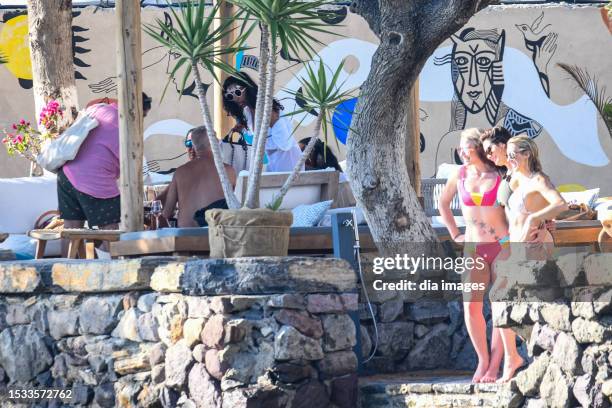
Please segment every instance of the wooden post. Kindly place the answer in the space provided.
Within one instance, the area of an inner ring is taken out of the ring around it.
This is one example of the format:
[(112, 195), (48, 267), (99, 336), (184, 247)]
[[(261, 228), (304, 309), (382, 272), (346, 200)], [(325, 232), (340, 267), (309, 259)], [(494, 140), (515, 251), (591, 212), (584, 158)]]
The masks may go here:
[[(217, 67), (214, 67), (215, 74), (221, 83), (214, 82), (213, 89), (214, 128), (218, 138), (223, 138), (234, 125), (234, 119), (226, 114), (223, 108), (223, 101), (222, 86), (223, 82), (228, 76), (224, 71)], [(218, 18), (214, 20), (215, 28), (219, 26), (223, 20), (233, 17), (233, 5), (223, 0), (215, 0), (220, 6)], [(230, 35), (222, 37), (215, 46), (222, 48), (230, 46), (233, 42), (235, 38), (233, 30)], [(220, 56), (222, 60), (229, 65), (234, 65), (233, 55), (228, 54)]]
[(406, 160), (411, 183), (415, 190), (418, 197), (421, 197), (421, 182), (420, 159), (420, 126), (419, 103), (419, 81), (417, 79), (412, 90), (410, 97), (408, 113), (408, 129), (410, 129), (409, 135), (413, 136), (411, 140), (406, 140)]
[(121, 171), (120, 178), (121, 208), (121, 222), (120, 229), (127, 232), (132, 231), (138, 231), (143, 229), (143, 130), (142, 90), (141, 31), (140, 4), (139, 0), (118, 0), (116, 4), (117, 22), (117, 60), (120, 160)]

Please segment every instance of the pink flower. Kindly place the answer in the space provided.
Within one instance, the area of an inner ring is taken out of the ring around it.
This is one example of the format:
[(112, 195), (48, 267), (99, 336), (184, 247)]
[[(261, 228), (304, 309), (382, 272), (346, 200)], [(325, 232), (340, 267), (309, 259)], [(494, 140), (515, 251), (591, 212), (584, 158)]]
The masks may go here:
[(19, 123), (21, 125), (25, 125), (25, 123), (26, 123), (24, 119), (21, 119)]
[(15, 124), (13, 124), (12, 127), (14, 130), (17, 130), (17, 125)]
[(20, 143), (19, 144), (23, 142), (23, 136), (21, 135), (17, 136), (15, 139), (16, 143)]

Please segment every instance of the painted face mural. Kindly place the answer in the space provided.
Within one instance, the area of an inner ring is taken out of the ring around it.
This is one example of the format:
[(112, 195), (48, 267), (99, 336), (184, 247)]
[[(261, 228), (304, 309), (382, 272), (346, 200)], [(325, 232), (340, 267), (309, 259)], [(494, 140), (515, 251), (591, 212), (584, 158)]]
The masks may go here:
[(477, 30), (469, 27), (459, 34), (452, 36), (453, 46), (450, 58), (454, 87), (459, 101), (468, 112), (475, 114), (486, 108), (487, 119), (493, 123), (497, 114), (503, 88), (502, 64), (505, 35), (504, 30), (499, 35), (496, 30)]

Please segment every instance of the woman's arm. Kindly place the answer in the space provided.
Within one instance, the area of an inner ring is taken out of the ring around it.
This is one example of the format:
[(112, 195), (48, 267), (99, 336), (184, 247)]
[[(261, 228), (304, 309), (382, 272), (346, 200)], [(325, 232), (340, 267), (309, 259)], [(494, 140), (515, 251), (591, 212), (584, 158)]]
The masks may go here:
[[(448, 179), (446, 184), (443, 189), (438, 202), (438, 208), (443, 222), (447, 228), (452, 239), (455, 241), (462, 235), (457, 225), (451, 209), (451, 203), (457, 192), (458, 170)], [(461, 239), (457, 242), (461, 242)]]
[(538, 225), (547, 220), (552, 220), (558, 215), (567, 210), (568, 206), (566, 202), (555, 188), (547, 177), (543, 175), (537, 175), (535, 178), (535, 186), (537, 190), (548, 203), (548, 205), (541, 209), (530, 214), (528, 218), (532, 218), (531, 222), (535, 225)]
[[(543, 198), (548, 204), (541, 209), (530, 213), (525, 220), (520, 241), (530, 242), (537, 237), (537, 232), (543, 223), (553, 219), (558, 215), (568, 209), (568, 205), (546, 176), (539, 174), (534, 179), (534, 190), (540, 193)], [(555, 229), (546, 224), (548, 230)]]

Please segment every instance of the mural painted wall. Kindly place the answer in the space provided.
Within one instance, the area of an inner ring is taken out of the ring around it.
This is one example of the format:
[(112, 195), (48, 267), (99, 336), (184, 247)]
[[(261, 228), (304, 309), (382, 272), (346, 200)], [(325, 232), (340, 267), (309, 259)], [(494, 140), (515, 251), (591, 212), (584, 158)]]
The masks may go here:
[[(456, 162), (458, 158), (455, 150), (461, 130), (468, 127), (487, 127), (502, 124), (516, 133), (526, 133), (537, 141), (545, 168), (556, 184), (568, 189), (575, 185), (587, 188), (600, 186), (605, 194), (612, 194), (612, 137), (587, 96), (573, 84), (556, 63), (566, 63), (586, 70), (603, 85), (612, 90), (612, 36), (605, 26), (597, 7), (557, 6), (496, 6), (480, 12), (440, 47), (428, 60), (420, 78), (421, 162), (423, 177), (433, 176), (438, 164)], [(171, 158), (182, 153), (182, 137), (187, 129), (201, 122), (192, 84), (181, 96), (172, 82), (163, 102), (158, 103), (170, 68), (176, 56), (155, 45), (149, 38), (143, 37), (143, 69), (144, 89), (155, 99), (153, 110), (145, 122), (145, 154), (147, 160)], [(112, 10), (89, 8), (78, 10), (74, 20), (75, 68), (81, 104), (95, 98), (116, 95), (116, 84), (114, 58), (114, 14)], [(27, 25), (26, 16), (6, 11), (0, 18), (0, 52), (8, 57), (9, 63), (0, 68), (0, 127), (21, 116), (32, 117), (31, 73), (26, 40)], [(342, 61), (346, 61), (342, 79), (346, 89), (358, 88), (367, 76), (377, 40), (360, 17), (350, 14), (344, 6), (328, 21), (342, 37), (322, 36), (319, 54), (332, 70)], [(286, 90), (297, 91), (303, 66), (300, 57), (280, 52), (277, 96), (288, 113), (300, 106)], [(345, 155), (346, 130), (356, 100), (350, 100), (334, 114), (335, 135), (329, 135), (329, 144), (342, 161)], [(0, 151), (0, 177), (22, 176), (27, 172), (22, 160), (8, 158)], [(236, 56), (236, 67), (256, 78), (257, 50), (252, 49)], [(309, 136), (314, 120), (313, 114), (294, 117), (297, 139)], [(172, 25), (172, 19), (163, 9), (147, 8), (142, 11), (144, 23), (159, 17)], [(159, 163), (163, 169), (175, 167), (183, 162), (183, 157)], [(255, 34), (248, 44), (256, 48), (259, 38)]]

